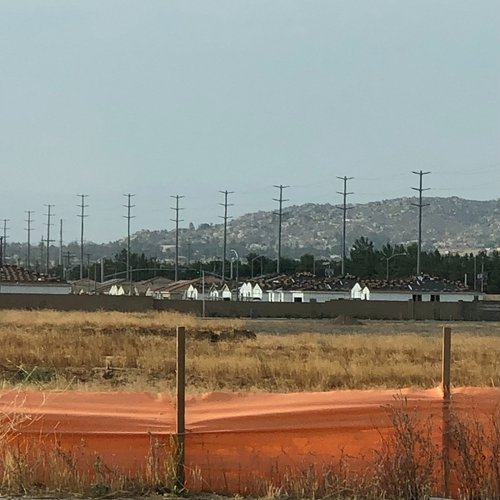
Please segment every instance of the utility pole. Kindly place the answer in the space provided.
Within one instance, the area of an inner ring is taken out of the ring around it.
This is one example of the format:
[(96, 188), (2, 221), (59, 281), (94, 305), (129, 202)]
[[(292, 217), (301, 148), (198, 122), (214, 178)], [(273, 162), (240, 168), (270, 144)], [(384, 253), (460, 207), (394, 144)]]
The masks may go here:
[(417, 259), (417, 266), (416, 275), (419, 276), (421, 271), (421, 253), (422, 231), (422, 208), (430, 204), (423, 204), (422, 196), (423, 192), (429, 190), (429, 188), (423, 188), (423, 176), (428, 174), (431, 172), (424, 172), (422, 170), (418, 171), (412, 171), (412, 173), (419, 176), (419, 188), (412, 187), (412, 189), (419, 192), (419, 203), (412, 203), (411, 205), (419, 208), (418, 225), (418, 236)]
[(85, 213), (85, 208), (88, 208), (88, 205), (85, 204), (85, 199), (89, 195), (81, 194), (76, 196), (81, 198), (81, 204), (76, 206), (81, 209), (81, 213), (77, 216), (81, 218), (80, 244), (80, 280), (83, 279), (84, 252), (84, 220), (87, 216)]
[(284, 202), (289, 201), (288, 199), (283, 199), (283, 190), (290, 186), (284, 185), (275, 185), (273, 186), (279, 189), (279, 198), (272, 198), (279, 203), (279, 210), (277, 214), (279, 219), (278, 220), (278, 249), (277, 262), (277, 266), (276, 270), (278, 275), (280, 273), (281, 253), (282, 228), (282, 207)]
[(11, 221), (9, 220), (11, 219), (3, 219), (3, 243), (2, 254), (4, 262), (6, 262), (7, 250), (6, 252), (7, 236), (8, 238), (7, 232), (10, 228), (7, 227), (7, 222)]
[(50, 227), (52, 226), (51, 219), (52, 215), (51, 210), (52, 209), (54, 205), (48, 204), (47, 206), (46, 204), (47, 210), (47, 214), (45, 214), (47, 217), (47, 237), (45, 241), (46, 245), (46, 264), (45, 268), (47, 276), (49, 274), (50, 260), (50, 243), (54, 241), (50, 239)]
[(71, 270), (70, 265), (71, 267), (71, 259), (72, 255), (70, 251), (68, 250), (69, 251), (65, 252), (66, 260), (65, 279), (67, 282), (68, 277), (68, 272), (72, 271)]
[(41, 270), (43, 265), (44, 259), (45, 261), (44, 255), (45, 245), (45, 241), (42, 233), (40, 245), (40, 267), (39, 271), (40, 273), (42, 272)]
[(175, 222), (175, 260), (174, 281), (178, 281), (178, 272), (179, 250), (179, 221), (180, 223), (179, 215), (179, 211), (182, 210), (179, 206), (179, 200), (185, 197), (184, 196), (176, 195), (170, 197), (176, 200), (176, 206), (170, 208), (175, 211), (175, 219), (171, 219), (171, 221)]
[(234, 205), (228, 203), (228, 195), (235, 193), (226, 190), (224, 191), (218, 191), (224, 195), (224, 203), (219, 203), (219, 205), (224, 207), (224, 216), (218, 216), (223, 219), (224, 223), (223, 240), (223, 248), (222, 275), (222, 280), (225, 281), (226, 276), (225, 272), (225, 268), (227, 253), (227, 226), (228, 214), (228, 207)]
[(347, 182), (353, 179), (353, 177), (346, 177), (348, 176), (340, 177), (337, 176), (337, 178), (343, 181), (343, 191), (336, 193), (343, 196), (343, 206), (337, 206), (338, 209), (342, 210), (343, 214), (343, 225), (342, 238), (341, 261), (341, 275), (344, 276), (345, 274), (346, 248), (346, 227), (347, 211), (354, 207), (347, 207), (347, 196), (353, 194), (353, 192), (347, 192)]
[(59, 261), (58, 263), (61, 268), (62, 268), (63, 264), (63, 219), (60, 219), (60, 225), (59, 252)]
[(4, 266), (3, 265), (3, 236), (0, 236), (0, 267)]
[(127, 205), (124, 205), (125, 208), (127, 208), (127, 215), (122, 217), (127, 218), (127, 243), (126, 266), (126, 278), (129, 283), (131, 281), (130, 262), (130, 227), (131, 219), (136, 217), (131, 215), (131, 209), (135, 207), (135, 205), (131, 205), (131, 198), (135, 196), (135, 194), (124, 194), (123, 196), (127, 197)]
[(86, 253), (87, 259), (87, 279), (90, 280), (90, 253)]
[(27, 215), (27, 219), (25, 219), (27, 226), (25, 230), (27, 231), (27, 269), (29, 269), (31, 265), (30, 256), (31, 258), (31, 233), (33, 229), (31, 224), (35, 221), (32, 218), (33, 211), (24, 211)]
[(188, 240), (187, 243), (187, 263), (188, 267), (189, 267), (191, 260), (191, 252), (192, 244), (190, 240)]

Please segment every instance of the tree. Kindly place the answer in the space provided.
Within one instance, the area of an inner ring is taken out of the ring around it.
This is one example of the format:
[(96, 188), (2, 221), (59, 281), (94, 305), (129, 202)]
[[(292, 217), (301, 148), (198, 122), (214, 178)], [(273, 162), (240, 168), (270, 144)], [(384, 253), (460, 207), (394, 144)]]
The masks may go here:
[(361, 237), (355, 241), (350, 251), (350, 262), (349, 267), (350, 273), (360, 277), (367, 278), (374, 277), (380, 274), (380, 258), (374, 248), (373, 242), (367, 238)]

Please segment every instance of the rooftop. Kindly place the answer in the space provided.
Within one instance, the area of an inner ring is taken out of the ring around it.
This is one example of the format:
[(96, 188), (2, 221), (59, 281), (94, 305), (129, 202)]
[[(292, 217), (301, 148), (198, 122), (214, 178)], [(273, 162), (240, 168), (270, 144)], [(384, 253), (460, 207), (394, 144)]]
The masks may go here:
[(52, 276), (39, 273), (21, 266), (13, 265), (4, 265), (0, 267), (0, 282), (19, 283), (52, 283), (60, 281), (57, 277)]

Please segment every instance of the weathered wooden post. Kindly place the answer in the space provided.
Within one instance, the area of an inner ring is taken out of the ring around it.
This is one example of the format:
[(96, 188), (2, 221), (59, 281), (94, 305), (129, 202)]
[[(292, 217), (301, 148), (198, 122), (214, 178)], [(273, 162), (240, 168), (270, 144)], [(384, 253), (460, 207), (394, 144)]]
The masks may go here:
[(443, 327), (443, 335), (442, 358), (442, 382), (443, 396), (445, 401), (450, 401), (450, 387), (451, 365), (451, 327)]
[(176, 362), (177, 366), (176, 375), (176, 404), (177, 408), (176, 417), (176, 448), (175, 452), (176, 466), (176, 490), (180, 491), (184, 490), (185, 484), (185, 476), (184, 472), (185, 458), (185, 327), (177, 327), (176, 344)]
[(442, 379), (443, 401), (442, 430), (442, 445), (443, 467), (443, 493), (447, 498), (449, 495), (449, 479), (450, 465), (449, 461), (450, 435), (450, 414), (451, 392), (451, 327), (443, 327), (442, 362)]

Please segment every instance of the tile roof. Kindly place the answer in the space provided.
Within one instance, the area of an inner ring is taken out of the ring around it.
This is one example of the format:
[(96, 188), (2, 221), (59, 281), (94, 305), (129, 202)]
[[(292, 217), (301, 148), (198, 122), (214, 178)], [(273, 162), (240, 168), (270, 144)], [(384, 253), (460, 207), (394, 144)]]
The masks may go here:
[(350, 275), (343, 277), (321, 276), (315, 276), (310, 273), (299, 273), (292, 275), (283, 275), (263, 276), (258, 278), (247, 280), (253, 285), (258, 284), (263, 290), (312, 291), (350, 291), (355, 284), (359, 283), (362, 287), (367, 286), (370, 290), (391, 291), (436, 292), (468, 292), (471, 290), (460, 282), (424, 275), (417, 277), (413, 277), (387, 281), (383, 279), (368, 279), (362, 280)]
[(39, 273), (21, 266), (13, 265), (4, 265), (0, 267), (0, 282), (22, 283), (45, 282), (56, 282), (60, 281), (59, 278), (52, 276)]

